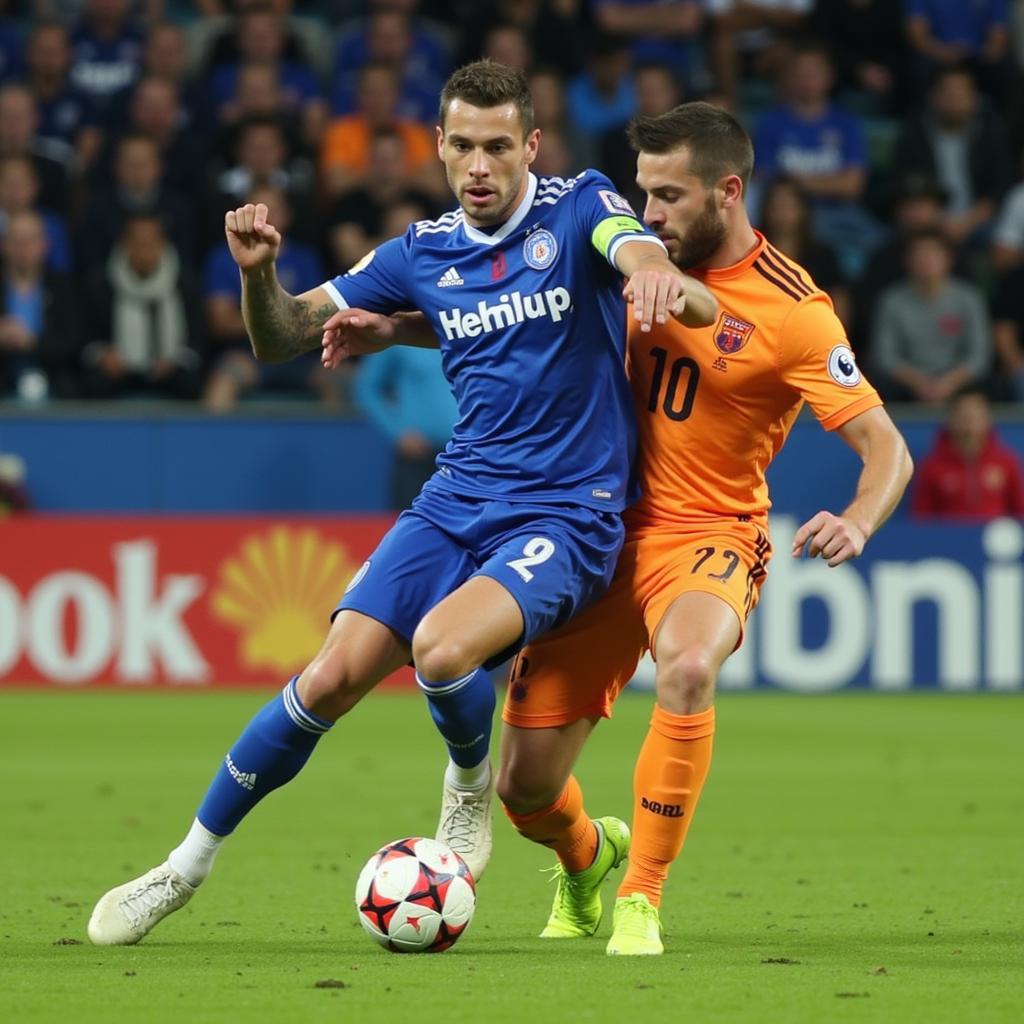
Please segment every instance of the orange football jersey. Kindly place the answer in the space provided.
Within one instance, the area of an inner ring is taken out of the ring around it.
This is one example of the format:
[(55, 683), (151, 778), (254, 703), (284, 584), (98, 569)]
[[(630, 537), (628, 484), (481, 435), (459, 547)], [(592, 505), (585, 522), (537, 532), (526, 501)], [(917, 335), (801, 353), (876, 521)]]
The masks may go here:
[(721, 312), (714, 327), (686, 328), (673, 319), (643, 334), (630, 316), (628, 364), (639, 420), (639, 477), (644, 496), (628, 515), (631, 522), (719, 518), (725, 515), (763, 516), (770, 506), (765, 471), (786, 437), (805, 399), (825, 429), (832, 430), (882, 402), (857, 366), (843, 328), (827, 295), (817, 288), (805, 270), (773, 248), (759, 233), (757, 247), (742, 261), (730, 267), (695, 273), (716, 294)]

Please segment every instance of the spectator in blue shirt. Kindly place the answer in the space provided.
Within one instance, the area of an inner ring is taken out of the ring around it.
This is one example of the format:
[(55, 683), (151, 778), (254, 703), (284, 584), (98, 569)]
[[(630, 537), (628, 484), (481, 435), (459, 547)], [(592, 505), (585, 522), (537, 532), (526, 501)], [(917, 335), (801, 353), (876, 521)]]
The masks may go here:
[(26, 400), (40, 400), (49, 394), (65, 397), (73, 394), (74, 364), (78, 349), (77, 322), (74, 293), (67, 279), (45, 268), (46, 239), (42, 221), (36, 212), (22, 211), (8, 218), (2, 243), (2, 271), (0, 275), (0, 396), (12, 393)]
[(8, 0), (0, 0), (0, 82), (19, 79), (23, 71), (24, 42), (21, 29), (15, 20), (10, 9), (14, 5)]
[(71, 34), (72, 62), (70, 77), (72, 85), (90, 97), (101, 117), (107, 113), (110, 102), (116, 94), (134, 82), (139, 72), (143, 36), (131, 19), (131, 0), (86, 0), (82, 18)]
[(759, 177), (762, 182), (782, 172), (796, 179), (813, 204), (815, 229), (821, 240), (835, 248), (848, 276), (853, 277), (861, 268), (865, 255), (881, 234), (881, 229), (860, 203), (867, 177), (867, 152), (862, 122), (829, 100), (834, 74), (829, 54), (818, 44), (806, 44), (797, 48), (781, 77), (783, 104), (765, 113), (758, 124), (755, 140)]
[[(328, 405), (337, 400), (333, 379), (320, 365), (318, 351), (284, 363), (274, 364), (257, 362), (252, 352), (241, 313), (241, 284), (237, 265), (223, 241), (207, 258), (204, 273), (203, 293), (206, 334), (213, 364), (202, 401), (210, 411), (222, 412), (231, 410), (243, 395), (258, 389), (291, 392), (297, 396), (313, 393)], [(261, 186), (251, 191), (244, 201), (267, 204), (273, 222), (287, 238), (278, 255), (277, 270), (282, 287), (293, 295), (318, 287), (326, 275), (315, 250), (289, 237), (286, 232), (291, 222), (291, 210), (283, 191), (273, 186)]]
[[(198, 83), (190, 73), (187, 42), (184, 28), (171, 22), (156, 22), (149, 26), (146, 34), (139, 77), (140, 82), (155, 79), (166, 83), (177, 97), (177, 127), (193, 136), (206, 136), (214, 130), (216, 120), (205, 83)], [(138, 90), (134, 84), (119, 93), (112, 102), (110, 124), (119, 131), (130, 122), (130, 106)]]
[(341, 116), (354, 112), (360, 70), (367, 64), (387, 64), (399, 74), (401, 83), (400, 117), (433, 125), (437, 112), (437, 96), (451, 68), (450, 58), (442, 39), (421, 21), (398, 9), (389, 9), (382, 4), (374, 4), (376, 8), (367, 19), (342, 30), (336, 46), (334, 62), (335, 74), (332, 91), (332, 115)]
[(319, 83), (311, 70), (297, 61), (285, 59), (286, 27), (281, 16), (268, 9), (254, 8), (244, 12), (239, 25), (238, 38), (240, 61), (220, 67), (212, 75), (209, 87), (211, 99), (222, 119), (232, 119), (237, 98), (238, 77), (242, 68), (250, 66), (267, 66), (276, 70), (285, 113), (290, 116), (298, 115), (301, 122), (303, 139), (311, 146), (317, 142), (326, 122), (327, 109)]
[(666, 65), (678, 76), (685, 79), (692, 87), (697, 55), (696, 44), (703, 26), (703, 0), (601, 0), (590, 0), (594, 22), (604, 32), (629, 38), (633, 59), (636, 63), (658, 63)]
[(636, 111), (635, 89), (631, 73), (631, 54), (625, 39), (621, 37), (602, 35), (595, 38), (590, 45), (586, 70), (571, 80), (567, 89), (568, 108), (570, 119), (583, 133), (597, 137), (617, 128), (622, 128)]
[(65, 28), (57, 22), (45, 23), (36, 26), (31, 35), (27, 49), (28, 70), (26, 84), (35, 97), (39, 116), (37, 138), (49, 145), (51, 154), (66, 164), (73, 164), (74, 171), (79, 174), (89, 169), (98, 154), (102, 139), (92, 101), (88, 95), (70, 83), (69, 74), (71, 59), (70, 42)]
[(287, 116), (287, 101), (281, 86), (277, 67), (260, 64), (240, 65), (233, 104), (219, 111), (211, 111), (215, 118), (214, 133), (210, 141), (210, 149), (220, 158), (229, 159), (233, 157), (240, 136), (252, 119), (274, 120), (285, 134), (289, 148), (294, 149), (302, 144), (297, 118)]
[(918, 59), (919, 85), (927, 85), (937, 70), (969, 63), (981, 87), (997, 96), (1001, 96), (1011, 70), (1009, 59), (1009, 5), (1007, 0), (903, 0), (908, 40)]
[(38, 206), (39, 179), (32, 161), (25, 156), (11, 156), (0, 159), (0, 237), (4, 234), (9, 223), (15, 216), (28, 212), (36, 213), (41, 220), (46, 241), (45, 260), (48, 269), (61, 274), (71, 273), (72, 265), (72, 246), (68, 230), (63, 218), (52, 211)]
[(39, 116), (35, 98), (26, 86), (18, 83), (9, 83), (0, 88), (0, 157), (19, 156), (28, 158), (34, 166), (39, 184), (39, 198), (42, 206), (63, 214), (68, 208), (68, 177), (66, 165), (51, 154), (45, 141), (38, 137)]
[(362, 360), (357, 374), (354, 396), (359, 409), (393, 442), (395, 453), (392, 481), (392, 508), (397, 510), (409, 507), (424, 483), (434, 472), (436, 457), (449, 441), (457, 416), (457, 407), (442, 369), (440, 351), (432, 349), (394, 346)]

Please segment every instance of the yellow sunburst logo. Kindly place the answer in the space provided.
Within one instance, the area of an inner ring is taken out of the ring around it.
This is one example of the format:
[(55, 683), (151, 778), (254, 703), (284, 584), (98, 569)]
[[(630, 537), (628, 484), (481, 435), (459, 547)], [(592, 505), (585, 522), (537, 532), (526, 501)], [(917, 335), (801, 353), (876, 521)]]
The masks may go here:
[(244, 541), (237, 556), (229, 558), (220, 569), (217, 587), (211, 598), (211, 610), (219, 619), (240, 631), (239, 661), (248, 668), (283, 674), (300, 670), (317, 652), (326, 634), (328, 616), (356, 569), (343, 545), (325, 540), (314, 528), (294, 529), (279, 525), (262, 534), (253, 534)]

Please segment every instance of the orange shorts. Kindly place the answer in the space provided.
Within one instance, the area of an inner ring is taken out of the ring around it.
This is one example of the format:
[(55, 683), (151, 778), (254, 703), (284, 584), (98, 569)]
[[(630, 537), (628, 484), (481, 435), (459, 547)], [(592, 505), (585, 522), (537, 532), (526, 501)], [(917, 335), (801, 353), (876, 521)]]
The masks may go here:
[(741, 627), (756, 604), (772, 550), (764, 523), (723, 519), (689, 525), (669, 524), (629, 532), (609, 590), (596, 602), (557, 630), (545, 634), (522, 650), (512, 664), (502, 719), (517, 728), (546, 728), (566, 724), (585, 717), (610, 716), (612, 704), (633, 675), (670, 605), (684, 593), (701, 592), (716, 595), (735, 611)]

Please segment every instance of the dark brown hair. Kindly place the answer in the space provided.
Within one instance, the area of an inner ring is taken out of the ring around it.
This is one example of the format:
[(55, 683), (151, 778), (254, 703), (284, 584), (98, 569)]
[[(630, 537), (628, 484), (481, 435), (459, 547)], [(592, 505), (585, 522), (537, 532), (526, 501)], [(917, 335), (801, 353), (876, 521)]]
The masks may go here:
[(462, 100), (474, 106), (486, 109), (510, 103), (515, 105), (519, 113), (524, 140), (534, 128), (533, 102), (525, 75), (520, 71), (488, 59), (484, 59), (464, 66), (454, 72), (443, 87), (440, 99), (439, 120), (443, 129), (449, 106), (454, 99)]
[[(806, 252), (813, 239), (811, 224), (811, 208), (807, 194), (797, 178), (785, 174), (781, 174), (772, 178), (765, 186), (760, 199), (760, 227), (769, 241), (775, 241), (776, 233), (773, 221), (773, 204), (778, 193), (788, 191), (794, 195), (800, 208), (800, 221), (796, 231), (801, 252)], [(791, 253), (795, 258), (799, 253)]]
[(684, 146), (689, 150), (692, 171), (708, 188), (714, 185), (723, 177), (730, 174), (739, 175), (746, 190), (753, 170), (754, 156), (751, 138), (736, 119), (725, 110), (705, 102), (689, 102), (656, 117), (637, 116), (628, 125), (627, 134), (631, 147), (639, 153), (665, 154)]

